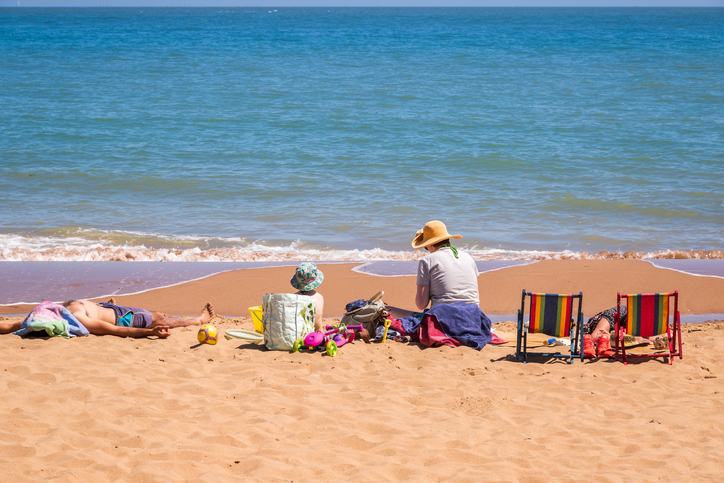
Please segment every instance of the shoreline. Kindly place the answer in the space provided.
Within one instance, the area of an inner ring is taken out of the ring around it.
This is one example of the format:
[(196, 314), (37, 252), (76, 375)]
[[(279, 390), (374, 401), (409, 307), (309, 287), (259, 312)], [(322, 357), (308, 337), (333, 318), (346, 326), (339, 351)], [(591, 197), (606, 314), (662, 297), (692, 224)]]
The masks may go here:
[[(143, 262), (119, 263), (113, 262), (0, 262), (0, 307), (37, 304), (43, 300), (63, 301), (82, 298), (87, 299), (137, 295), (156, 290), (201, 280), (222, 273), (245, 269), (295, 266), (296, 261), (276, 262), (179, 262), (175, 263)], [(643, 260), (658, 268), (693, 276), (724, 279), (724, 260)], [(416, 276), (417, 261), (380, 260), (353, 262), (352, 271), (376, 277)], [(475, 262), (481, 274), (489, 272), (538, 263), (540, 260), (487, 260)], [(40, 299), (34, 301), (30, 299), (35, 294), (43, 294)], [(318, 263), (341, 264), (346, 262), (327, 261)]]
[[(518, 313), (521, 290), (552, 293), (584, 293), (584, 316), (590, 316), (615, 305), (617, 292), (628, 293), (672, 292), (677, 289), (680, 294), (680, 311), (682, 316), (708, 314), (724, 314), (724, 303), (718, 295), (724, 291), (724, 279), (710, 276), (700, 276), (654, 266), (650, 263), (639, 260), (549, 260), (483, 272), (479, 277), (481, 307), (486, 314), (503, 316)], [(112, 294), (119, 304), (146, 308), (172, 314), (194, 314), (208, 301), (214, 304), (218, 314), (231, 317), (248, 315), (248, 307), (259, 305), (264, 293), (292, 292), (289, 282), (295, 263), (249, 268), (213, 274), (199, 279), (131, 294)], [(362, 298), (368, 298), (380, 290), (385, 292), (384, 300), (389, 305), (408, 308), (414, 307), (415, 276), (378, 276), (360, 272), (361, 263), (317, 263), (326, 276), (320, 291), (325, 297), (325, 317), (341, 317), (348, 302)], [(37, 303), (23, 304), (2, 304), (2, 311), (8, 314), (27, 314)], [(100, 301), (108, 296), (76, 297)]]
[[(144, 240), (144, 244), (118, 244), (104, 240), (87, 240), (70, 242), (62, 238), (50, 239), (40, 238), (19, 242), (16, 236), (0, 234), (0, 262), (49, 262), (54, 261), (99, 262), (103, 261), (122, 262), (160, 261), (169, 262), (270, 262), (305, 261), (326, 262), (413, 261), (425, 255), (421, 252), (404, 249), (367, 248), (363, 249), (337, 248), (316, 248), (312, 245), (308, 246), (298, 240), (275, 246), (252, 243), (247, 246), (240, 246), (238, 240), (229, 241), (217, 240), (215, 245), (198, 246), (198, 237), (192, 237), (192, 242), (181, 245), (167, 244), (167, 240)], [(459, 248), (466, 250), (476, 261), (537, 260), (614, 260), (627, 259), (650, 260), (724, 260), (724, 249), (670, 249), (599, 251), (575, 250), (496, 248), (479, 248), (462, 244)], [(25, 242), (31, 247), (22, 247)], [(158, 241), (166, 242), (159, 245)]]

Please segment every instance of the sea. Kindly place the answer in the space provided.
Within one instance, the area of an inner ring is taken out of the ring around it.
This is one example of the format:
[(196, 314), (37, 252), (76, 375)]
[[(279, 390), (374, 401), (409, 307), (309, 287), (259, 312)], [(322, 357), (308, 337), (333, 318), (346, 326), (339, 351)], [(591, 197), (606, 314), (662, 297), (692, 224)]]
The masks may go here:
[(409, 243), (428, 220), (438, 219), (463, 238), (455, 243), (481, 261), (523, 261), (564, 258), (723, 259), (724, 249), (724, 8), (0, 8), (0, 262), (57, 261), (274, 262), (317, 261), (415, 261), (420, 255)]

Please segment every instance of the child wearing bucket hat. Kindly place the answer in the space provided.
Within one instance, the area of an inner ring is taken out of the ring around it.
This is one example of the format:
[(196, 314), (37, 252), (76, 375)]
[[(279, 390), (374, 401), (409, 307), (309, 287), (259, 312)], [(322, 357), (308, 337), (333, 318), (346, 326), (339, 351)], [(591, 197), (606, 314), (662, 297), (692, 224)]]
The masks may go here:
[[(475, 262), (470, 255), (458, 249), (450, 244), (450, 239), (459, 239), (463, 236), (449, 234), (444, 223), (437, 220), (431, 220), (423, 228), (417, 232), (411, 246), (416, 249), (425, 249), (430, 253), (419, 260), (417, 273), (415, 305), (420, 310), (442, 303), (462, 302), (479, 305), (478, 278), (479, 272)], [(392, 317), (400, 318), (412, 315), (413, 312), (390, 306)]]
[(291, 285), (298, 290), (297, 294), (302, 295), (313, 296), (315, 300), (315, 331), (323, 331), (323, 319), (324, 299), (322, 295), (315, 290), (322, 282), (324, 278), (323, 272), (317, 268), (316, 264), (312, 262), (305, 262), (299, 264), (296, 268), (295, 273), (291, 280)]

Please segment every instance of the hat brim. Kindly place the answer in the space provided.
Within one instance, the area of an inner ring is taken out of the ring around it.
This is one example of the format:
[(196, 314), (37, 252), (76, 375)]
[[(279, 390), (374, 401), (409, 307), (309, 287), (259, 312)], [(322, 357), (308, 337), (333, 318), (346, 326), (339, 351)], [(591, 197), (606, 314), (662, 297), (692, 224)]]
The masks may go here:
[(324, 274), (318, 270), (317, 273), (317, 277), (312, 281), (305, 285), (301, 285), (299, 281), (295, 275), (291, 280), (291, 285), (298, 290), (303, 292), (310, 291), (318, 287), (322, 282), (324, 278)]
[(439, 236), (424, 240), (424, 233), (419, 233), (412, 242), (412, 247), (416, 249), (424, 248), (450, 238), (460, 239), (463, 237), (460, 235), (451, 235), (447, 234)]

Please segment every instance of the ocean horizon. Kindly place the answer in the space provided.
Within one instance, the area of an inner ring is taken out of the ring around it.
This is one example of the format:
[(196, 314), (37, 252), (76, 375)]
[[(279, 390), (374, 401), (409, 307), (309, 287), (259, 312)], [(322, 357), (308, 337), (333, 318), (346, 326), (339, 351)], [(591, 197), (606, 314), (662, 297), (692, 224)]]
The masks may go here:
[(463, 238), (455, 243), (479, 260), (531, 260), (569, 258), (724, 258), (724, 48), (724, 8), (183, 8), (0, 8), (0, 137), (0, 261), (324, 261), (417, 260), (409, 242), (426, 221), (438, 219)]

